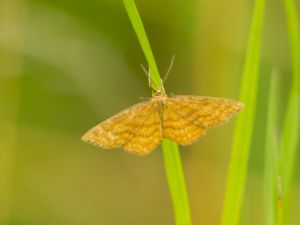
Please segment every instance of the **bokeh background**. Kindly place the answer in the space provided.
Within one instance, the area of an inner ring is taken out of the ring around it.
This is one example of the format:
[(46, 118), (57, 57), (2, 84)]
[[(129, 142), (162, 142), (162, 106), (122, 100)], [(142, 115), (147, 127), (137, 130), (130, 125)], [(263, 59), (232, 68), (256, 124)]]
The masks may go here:
[[(104, 150), (84, 143), (79, 139), (85, 131), (110, 116), (150, 95), (147, 78), (141, 69), (139, 64), (147, 64), (132, 28), (121, 0), (1, 0), (0, 8), (0, 225), (7, 225), (146, 225), (150, 224), (163, 225), (173, 225), (173, 212), (165, 176), (162, 156), (160, 148), (147, 157), (139, 157), (120, 150)], [(253, 0), (196, 0), (182, 1), (136, 0), (159, 68), (163, 75), (169, 66), (172, 55), (176, 55), (174, 66), (165, 86), (168, 93), (212, 96), (238, 99), (242, 72), (253, 5)], [(281, 76), (281, 108), (284, 113), (291, 71), (288, 40), (282, 1), (268, 1), (263, 35), (262, 58), (257, 116), (249, 166), (249, 173), (241, 221), (242, 225), (264, 224), (263, 199), (263, 163), (266, 104), (270, 74), (274, 68)], [(225, 125), (209, 131), (207, 136), (192, 146), (180, 148), (190, 201), (193, 224), (215, 225), (219, 223), (229, 161), (234, 119)], [(289, 224), (300, 224), (297, 204), (300, 200), (299, 173), (295, 174)]]

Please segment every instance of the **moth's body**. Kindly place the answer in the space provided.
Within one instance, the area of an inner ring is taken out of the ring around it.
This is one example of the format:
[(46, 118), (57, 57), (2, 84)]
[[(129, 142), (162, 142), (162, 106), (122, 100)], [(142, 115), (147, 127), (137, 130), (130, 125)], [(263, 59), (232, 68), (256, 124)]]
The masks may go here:
[(163, 138), (167, 138), (179, 144), (184, 145), (191, 144), (201, 137), (205, 135), (207, 128), (213, 127), (222, 124), (243, 108), (243, 104), (233, 100), (217, 98), (196, 96), (172, 96), (168, 97), (163, 90), (157, 90), (152, 98), (141, 102), (129, 108), (106, 120), (90, 130), (81, 138), (85, 141), (91, 143), (103, 148), (109, 148), (122, 147), (130, 152), (143, 155), (151, 152), (157, 147)]
[(156, 106), (158, 111), (158, 113), (163, 127), (163, 121), (164, 109), (165, 101), (166, 101), (168, 97), (167, 96), (164, 92), (155, 92), (154, 96), (149, 100), (152, 101), (158, 106)]

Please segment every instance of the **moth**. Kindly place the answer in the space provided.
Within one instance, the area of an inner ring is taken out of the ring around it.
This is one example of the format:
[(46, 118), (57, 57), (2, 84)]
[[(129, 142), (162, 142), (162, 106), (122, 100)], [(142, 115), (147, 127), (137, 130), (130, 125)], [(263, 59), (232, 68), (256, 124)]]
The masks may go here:
[(85, 133), (82, 138), (83, 141), (93, 144), (102, 148), (112, 148), (121, 147), (129, 152), (144, 155), (153, 151), (161, 143), (162, 139), (167, 138), (181, 145), (190, 145), (206, 134), (206, 130), (209, 128), (222, 125), (230, 118), (237, 114), (245, 106), (240, 102), (229, 99), (199, 96), (179, 95), (167, 96), (163, 88), (154, 91), (153, 97), (136, 104), (124, 110), (112, 117), (99, 124)]

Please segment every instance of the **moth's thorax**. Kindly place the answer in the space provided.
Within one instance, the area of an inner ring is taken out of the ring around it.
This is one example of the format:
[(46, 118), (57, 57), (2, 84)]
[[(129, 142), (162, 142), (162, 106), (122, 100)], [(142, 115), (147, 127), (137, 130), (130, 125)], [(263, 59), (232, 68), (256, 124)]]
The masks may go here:
[(168, 98), (164, 91), (161, 91), (159, 90), (155, 92), (153, 98), (152, 96), (152, 101), (156, 102), (158, 104), (164, 104), (165, 100)]
[(156, 106), (156, 107), (158, 111), (159, 116), (161, 120), (162, 123), (163, 121), (164, 110), (165, 104), (165, 100), (168, 98), (164, 91), (162, 92), (155, 92), (155, 94), (152, 99), (152, 100)]

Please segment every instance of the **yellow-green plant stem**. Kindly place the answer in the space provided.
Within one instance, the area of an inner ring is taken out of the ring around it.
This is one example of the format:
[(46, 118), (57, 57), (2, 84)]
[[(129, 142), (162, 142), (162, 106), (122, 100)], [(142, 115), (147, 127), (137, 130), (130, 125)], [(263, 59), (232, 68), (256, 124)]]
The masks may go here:
[(284, 225), (283, 216), (283, 212), (282, 195), (282, 177), (280, 176), (278, 176), (277, 183), (277, 187), (276, 204), (277, 202), (276, 207), (277, 205), (276, 211), (277, 215), (276, 216), (276, 225)]
[(169, 183), (171, 196), (174, 209), (175, 219), (177, 225), (191, 225), (190, 212), (189, 207), (188, 198), (185, 186), (185, 181), (183, 171), (181, 164), (180, 152), (177, 144), (171, 141), (166, 139), (164, 140), (162, 145), (163, 149), (164, 161), (166, 169), (166, 173), (168, 182)]
[(148, 62), (151, 73), (151, 87), (155, 90), (161, 89), (163, 84), (162, 84), (159, 72), (156, 63), (155, 59), (152, 52), (151, 47), (148, 40), (143, 24), (136, 6), (134, 1), (132, 0), (125, 0), (123, 1), (129, 17), (132, 25), (137, 36), (138, 40)]
[(284, 0), (285, 11), (289, 37), (291, 58), (292, 74), (292, 78), (291, 87), (289, 95), (285, 117), (280, 149), (281, 154), (281, 163), (280, 170), (282, 174), (283, 190), (283, 214), (285, 217), (288, 211), (289, 202), (291, 189), (292, 177), (294, 169), (297, 151), (297, 144), (299, 144), (300, 127), (299, 129), (300, 119), (299, 117), (300, 113), (300, 36), (299, 19), (297, 13), (296, 1), (291, 0)]
[[(162, 146), (164, 160), (167, 179), (171, 195), (174, 210), (175, 218), (176, 225), (191, 225), (190, 213), (187, 194), (185, 185), (185, 181), (181, 163), (180, 155), (178, 147), (175, 143), (169, 140), (164, 140)], [(126, 9), (140, 44), (146, 57), (148, 63), (150, 68), (151, 82), (151, 86), (154, 90), (158, 90), (163, 88), (161, 80), (156, 64), (149, 42), (140, 17), (136, 6), (133, 0), (123, 0)]]
[(268, 102), (268, 106), (266, 130), (265, 154), (264, 157), (264, 187), (265, 217), (265, 225), (279, 225), (278, 220), (278, 212), (281, 211), (277, 209), (281, 206), (281, 181), (280, 177), (278, 173), (278, 157), (279, 153), (277, 131), (278, 125), (277, 121), (278, 103), (278, 92), (279, 82), (278, 73), (272, 72), (270, 80), (270, 88)]
[(221, 221), (221, 225), (237, 225), (239, 221), (241, 208), (246, 180), (249, 154), (255, 116), (256, 104), (256, 99), (259, 76), (260, 53), (261, 41), (261, 36), (265, 7), (265, 0), (256, 0), (255, 3), (251, 27), (248, 44), (247, 52), (242, 81), (241, 94), (240, 99), (245, 105), (245, 109), (242, 111), (237, 119), (234, 136), (231, 159), (229, 167), (225, 197)]

